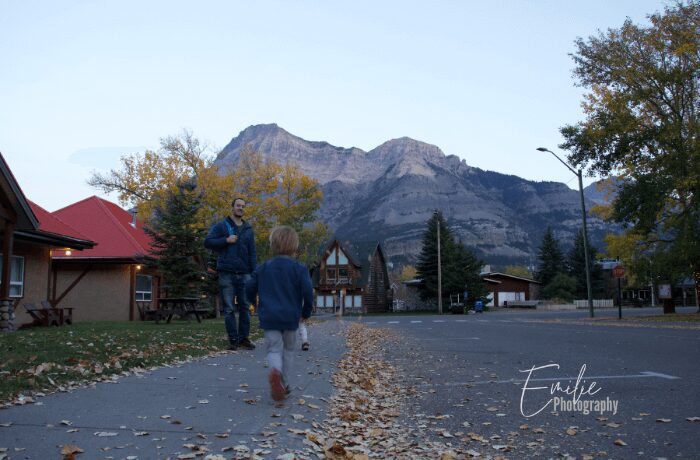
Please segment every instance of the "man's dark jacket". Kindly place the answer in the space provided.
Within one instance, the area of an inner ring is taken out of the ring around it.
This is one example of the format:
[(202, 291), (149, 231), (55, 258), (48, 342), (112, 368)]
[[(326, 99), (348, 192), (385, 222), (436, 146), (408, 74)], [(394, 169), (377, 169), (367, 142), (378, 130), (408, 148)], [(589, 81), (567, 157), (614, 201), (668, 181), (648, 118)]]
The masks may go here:
[[(230, 272), (237, 274), (250, 274), (256, 269), (256, 257), (255, 242), (253, 228), (248, 222), (244, 221), (240, 227), (236, 226), (230, 217), (227, 218), (213, 225), (208, 234), (204, 242), (204, 246), (218, 254), (216, 270)], [(232, 244), (226, 243), (226, 238), (235, 233), (238, 237), (236, 242)]]

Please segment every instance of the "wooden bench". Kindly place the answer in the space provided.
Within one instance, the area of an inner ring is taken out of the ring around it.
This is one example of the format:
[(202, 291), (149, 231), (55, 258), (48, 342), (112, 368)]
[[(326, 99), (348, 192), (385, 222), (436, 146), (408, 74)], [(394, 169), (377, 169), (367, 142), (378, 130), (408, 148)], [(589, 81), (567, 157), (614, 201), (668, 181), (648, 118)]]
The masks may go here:
[(65, 324), (72, 325), (72, 315), (73, 307), (54, 307), (47, 301), (41, 301), (41, 307), (37, 307), (31, 303), (25, 303), (23, 305), (28, 314), (32, 317), (33, 321), (32, 325), (37, 326), (61, 326)]
[(52, 309), (58, 312), (59, 316), (59, 325), (67, 324), (70, 325), (72, 324), (72, 319), (73, 311), (74, 307), (59, 307), (53, 306), (50, 302), (46, 300), (42, 300), (41, 303), (42, 307), (46, 310)]

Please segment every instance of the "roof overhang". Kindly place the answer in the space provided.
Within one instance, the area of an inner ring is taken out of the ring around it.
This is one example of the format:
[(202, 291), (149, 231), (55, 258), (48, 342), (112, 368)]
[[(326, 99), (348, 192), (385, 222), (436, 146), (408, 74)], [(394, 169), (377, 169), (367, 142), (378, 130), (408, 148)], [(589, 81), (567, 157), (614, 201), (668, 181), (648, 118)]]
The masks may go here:
[(485, 277), (489, 277), (498, 276), (515, 280), (523, 281), (536, 284), (541, 284), (541, 282), (536, 280), (523, 277), (499, 272), (489, 272), (487, 273), (482, 273), (481, 275), (485, 280)]
[(146, 259), (142, 257), (82, 257), (79, 255), (74, 256), (53, 256), (52, 261), (56, 264), (62, 265), (81, 264), (119, 265), (128, 264), (146, 264)]
[(39, 223), (36, 217), (32, 211), (26, 198), (5, 160), (1, 153), (0, 156), (0, 188), (7, 199), (8, 203), (16, 214), (16, 229), (26, 230), (31, 229), (38, 229)]
[(47, 232), (43, 232), (38, 230), (18, 230), (13, 233), (16, 240), (27, 241), (34, 243), (43, 244), (55, 247), (65, 247), (78, 250), (89, 249), (95, 246), (95, 242)]
[(492, 284), (502, 284), (502, 281), (497, 280), (490, 278), (483, 278), (483, 281)]

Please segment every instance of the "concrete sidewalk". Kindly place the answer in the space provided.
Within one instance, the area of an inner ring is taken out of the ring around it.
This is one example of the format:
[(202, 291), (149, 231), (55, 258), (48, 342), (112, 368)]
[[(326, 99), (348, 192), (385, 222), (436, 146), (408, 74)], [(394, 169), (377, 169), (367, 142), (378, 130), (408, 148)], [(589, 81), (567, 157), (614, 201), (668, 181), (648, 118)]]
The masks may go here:
[(119, 379), (116, 383), (103, 383), (66, 393), (59, 393), (37, 399), (37, 404), (13, 407), (0, 411), (0, 445), (8, 459), (61, 459), (61, 446), (68, 444), (76, 445), (84, 451), (76, 459), (152, 459), (175, 458), (207, 450), (207, 454), (220, 454), (225, 458), (248, 457), (257, 451), (264, 458), (275, 458), (280, 454), (305, 451), (304, 436), (289, 430), (303, 430), (324, 419), (333, 388), (330, 380), (337, 363), (345, 351), (344, 323), (335, 319), (329, 319), (309, 326), (311, 350), (306, 352), (299, 351), (294, 364), (296, 378), (292, 383), (292, 393), (283, 405), (276, 405), (270, 397), (263, 342), (258, 340), (256, 350), (231, 352), (180, 365), (162, 368)]

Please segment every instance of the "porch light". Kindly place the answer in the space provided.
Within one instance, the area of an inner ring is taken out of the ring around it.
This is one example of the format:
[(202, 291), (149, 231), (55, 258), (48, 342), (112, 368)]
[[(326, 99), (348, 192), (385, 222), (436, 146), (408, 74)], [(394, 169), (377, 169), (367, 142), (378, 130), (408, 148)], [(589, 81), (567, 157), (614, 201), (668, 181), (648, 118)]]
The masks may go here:
[(142, 266), (141, 265), (137, 265), (136, 268), (137, 270), (141, 270)]
[(71, 249), (66, 249), (65, 251), (65, 255), (68, 256), (72, 255), (72, 253)]

